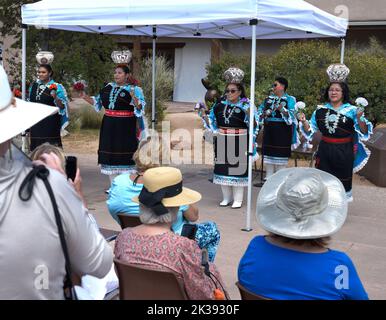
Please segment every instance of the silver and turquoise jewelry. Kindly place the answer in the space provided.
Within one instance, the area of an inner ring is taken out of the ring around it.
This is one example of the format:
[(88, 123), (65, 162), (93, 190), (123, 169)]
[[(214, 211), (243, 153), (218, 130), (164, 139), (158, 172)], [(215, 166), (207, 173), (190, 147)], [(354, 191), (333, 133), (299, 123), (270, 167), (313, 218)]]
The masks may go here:
[(45, 90), (48, 86), (48, 82), (47, 84), (41, 84), (37, 83), (36, 94), (36, 101), (40, 101), (41, 100), (41, 96)]
[(119, 96), (124, 97), (125, 94), (122, 91), (124, 90), (124, 86), (118, 87), (114, 84), (112, 86), (112, 90), (110, 91), (109, 98), (109, 109), (114, 109), (116, 101), (118, 97)]
[(229, 124), (230, 123), (230, 119), (232, 116), (234, 112), (237, 107), (236, 106), (230, 107), (232, 108), (227, 116), (228, 107), (228, 103), (227, 101), (224, 109), (223, 114), (225, 121), (224, 119), (225, 124)]
[[(328, 130), (329, 133), (331, 134), (335, 133), (336, 129), (338, 125), (341, 114), (338, 112), (335, 114), (330, 114), (330, 110), (328, 110), (325, 116), (325, 125)], [(332, 123), (332, 126), (329, 124)]]

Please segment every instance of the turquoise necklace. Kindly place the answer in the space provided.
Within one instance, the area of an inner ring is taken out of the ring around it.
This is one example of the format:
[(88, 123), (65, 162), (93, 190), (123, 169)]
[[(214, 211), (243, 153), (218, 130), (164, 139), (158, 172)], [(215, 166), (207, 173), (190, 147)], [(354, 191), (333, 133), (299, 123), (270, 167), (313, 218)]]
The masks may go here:
[(119, 96), (124, 97), (126, 94), (123, 92), (122, 91), (124, 90), (125, 86), (122, 86), (118, 87), (118, 90), (116, 90), (117, 88), (116, 84), (112, 84), (112, 90), (110, 91), (109, 98), (109, 109), (114, 109), (116, 101), (118, 97)]

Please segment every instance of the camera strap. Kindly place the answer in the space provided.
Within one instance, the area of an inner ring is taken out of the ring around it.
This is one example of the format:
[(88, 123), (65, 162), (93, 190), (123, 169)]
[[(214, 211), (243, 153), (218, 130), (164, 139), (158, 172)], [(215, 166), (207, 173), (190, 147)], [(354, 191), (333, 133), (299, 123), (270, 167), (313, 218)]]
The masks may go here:
[(63, 285), (64, 296), (66, 300), (77, 300), (77, 298), (73, 285), (71, 277), (71, 264), (68, 252), (68, 250), (61, 218), (53, 191), (48, 179), (49, 174), (49, 170), (43, 165), (34, 166), (22, 183), (19, 190), (19, 196), (22, 201), (28, 201), (32, 196), (33, 188), (35, 183), (36, 177), (42, 180), (46, 188), (52, 203), (53, 208), (54, 210), (55, 218), (58, 229), (61, 245), (65, 260), (65, 269), (66, 273)]

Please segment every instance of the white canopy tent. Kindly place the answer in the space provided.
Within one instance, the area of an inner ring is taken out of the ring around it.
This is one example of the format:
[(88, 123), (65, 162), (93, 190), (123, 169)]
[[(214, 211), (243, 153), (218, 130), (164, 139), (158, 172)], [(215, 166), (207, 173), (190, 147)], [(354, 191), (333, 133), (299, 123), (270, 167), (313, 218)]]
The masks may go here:
[[(256, 39), (286, 39), (328, 37), (345, 37), (348, 23), (346, 19), (336, 17), (321, 10), (302, 0), (148, 0), (81, 0), (68, 0), (59, 2), (55, 0), (43, 0), (38, 2), (22, 6), (22, 24), (72, 31), (135, 36), (146, 36), (153, 37), (153, 70), (152, 121), (154, 126), (155, 116), (155, 45), (157, 37), (188, 37), (242, 39), (247, 38), (252, 40), (251, 64), (251, 100), (250, 118), (253, 119), (255, 91)], [(252, 177), (253, 123), (249, 131), (249, 169), (248, 174), (249, 180), (246, 225), (245, 230), (250, 231), (250, 220), (252, 193)], [(23, 28), (23, 95), (25, 92), (25, 80), (26, 28)]]

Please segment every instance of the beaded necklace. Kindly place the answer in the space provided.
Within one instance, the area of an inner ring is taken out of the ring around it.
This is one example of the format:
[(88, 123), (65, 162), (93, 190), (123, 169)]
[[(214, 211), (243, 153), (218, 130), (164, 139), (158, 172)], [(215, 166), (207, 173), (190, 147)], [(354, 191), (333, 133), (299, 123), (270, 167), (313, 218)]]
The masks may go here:
[(232, 106), (233, 105), (229, 106), (232, 108), (227, 116), (228, 106), (228, 101), (227, 99), (226, 104), (223, 112), (223, 116), (225, 120), (224, 119), (225, 124), (229, 124), (230, 123), (230, 119), (232, 116), (236, 108), (238, 108), (237, 104), (236, 104)]
[[(337, 114), (330, 114), (330, 110), (329, 108), (325, 116), (325, 125), (328, 130), (329, 133), (331, 134), (335, 133), (336, 129), (338, 125), (341, 114), (338, 110), (336, 113)], [(332, 122), (332, 126), (330, 126), (330, 122)]]
[(41, 100), (41, 96), (45, 90), (49, 86), (50, 82), (50, 80), (48, 83), (44, 84), (39, 84), (39, 82), (37, 82), (36, 93), (36, 101), (40, 101)]
[(126, 94), (123, 92), (122, 91), (124, 90), (125, 86), (119, 86), (118, 88), (116, 84), (112, 84), (112, 90), (110, 91), (109, 98), (109, 109), (114, 109), (116, 101), (118, 98), (118, 96), (124, 97)]

